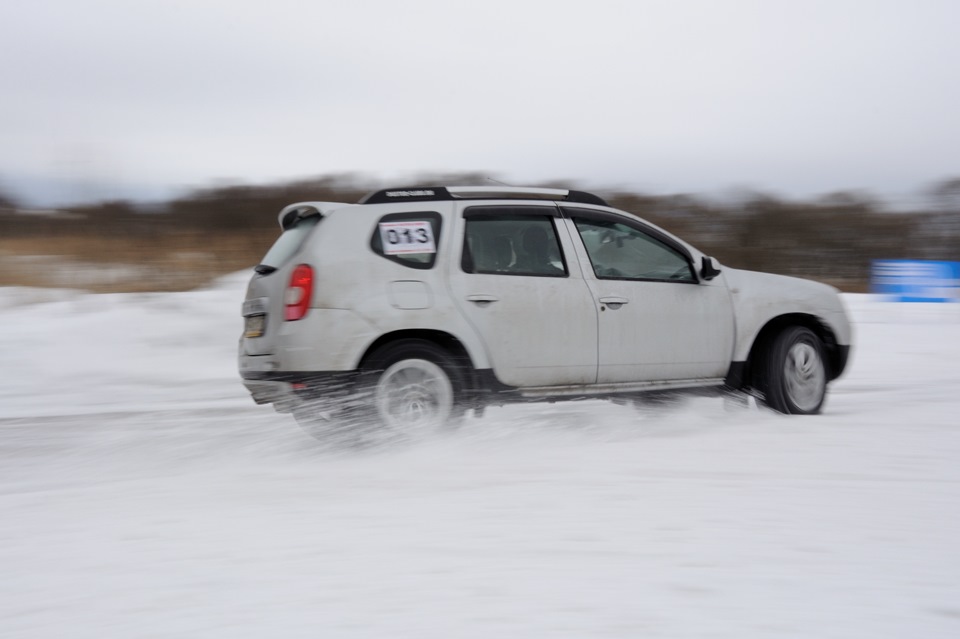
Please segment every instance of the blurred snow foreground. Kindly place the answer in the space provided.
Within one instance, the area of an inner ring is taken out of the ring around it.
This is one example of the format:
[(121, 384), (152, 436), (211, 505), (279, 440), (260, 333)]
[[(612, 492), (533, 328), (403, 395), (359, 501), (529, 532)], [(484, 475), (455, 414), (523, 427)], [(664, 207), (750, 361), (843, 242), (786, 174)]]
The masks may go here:
[(68, 291), (0, 288), (0, 637), (817, 637), (959, 637), (960, 623), (960, 305), (884, 304), (865, 296), (848, 296), (857, 331), (851, 370), (832, 389), (824, 416), (791, 418), (753, 409), (729, 411), (716, 399), (699, 399), (663, 412), (644, 413), (602, 401), (492, 409), (452, 434), (403, 447), (359, 451), (326, 449), (301, 432), (290, 417), (251, 403), (235, 374), (235, 352), (245, 274), (237, 274), (208, 290), (170, 294), (90, 295)]

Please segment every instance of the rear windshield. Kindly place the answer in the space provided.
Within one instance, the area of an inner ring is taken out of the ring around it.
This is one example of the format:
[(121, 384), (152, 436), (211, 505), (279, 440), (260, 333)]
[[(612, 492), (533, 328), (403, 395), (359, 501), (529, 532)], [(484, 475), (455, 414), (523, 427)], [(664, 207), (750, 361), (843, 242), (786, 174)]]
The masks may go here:
[(261, 261), (261, 265), (266, 267), (279, 268), (297, 252), (309, 233), (319, 223), (321, 215), (312, 215), (301, 219), (293, 226), (284, 231), (278, 238)]

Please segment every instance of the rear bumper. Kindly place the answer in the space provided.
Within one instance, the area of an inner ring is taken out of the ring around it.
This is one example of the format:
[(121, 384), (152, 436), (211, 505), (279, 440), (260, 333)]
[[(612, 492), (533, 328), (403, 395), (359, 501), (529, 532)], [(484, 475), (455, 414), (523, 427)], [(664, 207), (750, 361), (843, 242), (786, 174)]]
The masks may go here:
[(273, 404), (278, 412), (288, 412), (302, 403), (324, 400), (336, 402), (345, 398), (351, 393), (357, 376), (357, 372), (332, 371), (328, 372), (282, 372), (243, 370), (240, 375), (244, 384), (256, 404)]
[(276, 404), (281, 405), (295, 398), (291, 384), (280, 382), (253, 380), (248, 380), (244, 379), (243, 383), (256, 404)]

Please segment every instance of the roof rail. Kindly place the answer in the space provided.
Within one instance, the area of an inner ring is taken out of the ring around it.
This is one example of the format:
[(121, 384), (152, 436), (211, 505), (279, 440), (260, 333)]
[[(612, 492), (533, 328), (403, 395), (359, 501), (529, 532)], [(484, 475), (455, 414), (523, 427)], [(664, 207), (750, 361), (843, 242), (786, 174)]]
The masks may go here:
[(360, 200), (360, 204), (376, 204), (390, 202), (446, 201), (464, 199), (530, 199), (561, 200), (567, 202), (608, 206), (607, 202), (598, 196), (584, 191), (550, 188), (495, 186), (431, 186), (429, 187), (410, 187), (385, 189), (371, 193)]

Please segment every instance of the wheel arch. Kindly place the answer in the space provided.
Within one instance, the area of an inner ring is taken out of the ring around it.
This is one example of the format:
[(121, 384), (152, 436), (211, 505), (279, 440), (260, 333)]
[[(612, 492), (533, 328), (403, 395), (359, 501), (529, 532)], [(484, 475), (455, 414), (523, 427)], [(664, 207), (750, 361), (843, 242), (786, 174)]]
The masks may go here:
[(801, 326), (809, 329), (819, 338), (823, 345), (828, 381), (835, 379), (842, 373), (846, 363), (846, 352), (838, 344), (834, 331), (826, 324), (814, 315), (805, 313), (788, 313), (769, 319), (758, 332), (751, 346), (742, 377), (744, 387), (757, 388), (758, 382), (754, 377), (760, 369), (761, 359), (775, 337), (790, 326)]
[(392, 344), (409, 340), (420, 340), (432, 343), (450, 354), (458, 366), (463, 377), (469, 388), (475, 387), (476, 373), (476, 367), (463, 342), (453, 335), (444, 331), (433, 329), (402, 329), (383, 334), (369, 345), (359, 360), (357, 367), (360, 370), (364, 369), (376, 352)]

